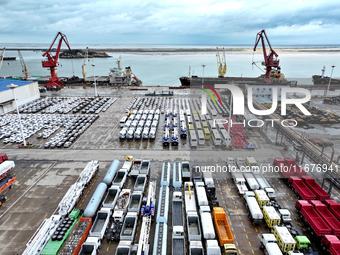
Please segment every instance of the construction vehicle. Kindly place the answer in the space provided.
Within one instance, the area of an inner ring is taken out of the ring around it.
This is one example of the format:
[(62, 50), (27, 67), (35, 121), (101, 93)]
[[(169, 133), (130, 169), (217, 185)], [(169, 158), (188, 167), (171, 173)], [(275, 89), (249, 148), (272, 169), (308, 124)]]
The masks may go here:
[(295, 236), (294, 238), (296, 242), (296, 248), (299, 250), (303, 250), (308, 251), (311, 245), (311, 243), (309, 239), (305, 236)]
[(141, 163), (140, 167), (139, 174), (143, 174), (148, 175), (150, 170), (150, 161), (148, 160), (143, 160)]
[(220, 248), (217, 240), (215, 239), (211, 240), (205, 240), (206, 254), (209, 255), (221, 255), (221, 248)]
[(142, 174), (141, 174), (137, 176), (136, 181), (134, 187), (134, 191), (140, 191), (144, 192), (146, 186), (147, 180), (148, 180), (146, 175)]
[[(12, 184), (16, 181), (16, 177), (15, 176), (11, 176), (7, 178), (1, 183), (0, 184), (0, 195), (4, 190), (8, 189), (9, 191), (12, 187)], [(7, 197), (5, 196), (3, 196), (1, 200), (3, 200), (0, 203), (0, 207), (7, 199)]]
[(118, 199), (119, 194), (120, 192), (120, 188), (116, 186), (112, 186), (114, 187), (109, 188), (106, 196), (103, 202), (103, 207), (108, 208), (109, 208), (113, 209), (115, 206)]
[(200, 241), (202, 237), (201, 235), (201, 231), (199, 218), (197, 212), (187, 212), (187, 223), (188, 239), (189, 243), (191, 241)]
[(0, 163), (4, 162), (4, 161), (8, 160), (8, 156), (5, 154), (0, 154)]
[(122, 188), (124, 186), (126, 179), (128, 175), (128, 173), (126, 169), (122, 169), (118, 171), (112, 183), (112, 186)]
[(26, 64), (22, 55), (21, 51), (18, 48), (18, 53), (20, 60), (21, 65), (22, 67), (23, 79), (26, 80), (29, 78), (29, 72)]
[(185, 244), (184, 227), (182, 226), (175, 225), (177, 226), (173, 226), (172, 243), (172, 255), (185, 255)]
[(337, 236), (331, 235), (325, 235), (321, 240), (322, 247), (332, 255), (339, 255), (340, 253), (340, 241)]
[(256, 190), (254, 191), (255, 197), (261, 209), (265, 206), (269, 206), (270, 202), (270, 200), (265, 191), (263, 190)]
[(218, 77), (223, 78), (225, 76), (227, 67), (226, 66), (225, 50), (223, 47), (221, 51), (222, 58), (220, 55), (219, 49), (220, 48), (216, 47), (217, 67), (218, 65)]
[[(226, 214), (223, 208), (221, 207), (214, 207), (212, 213), (214, 220), (215, 226), (219, 241), (220, 246), (224, 247), (224, 244), (233, 244), (234, 240), (231, 230), (228, 223)], [(235, 249), (236, 251), (236, 246)]]
[(82, 219), (81, 217), (78, 223), (75, 227), (69, 238), (68, 238), (59, 255), (76, 255), (80, 252), (82, 244), (84, 243), (87, 237), (92, 226), (92, 219), (90, 218), (83, 217)]
[[(281, 73), (281, 69), (279, 65), (279, 63), (278, 54), (273, 50), (266, 34), (265, 30), (261, 30), (261, 31), (257, 33), (254, 47), (253, 51), (255, 52), (258, 44), (261, 41), (264, 58), (264, 61), (261, 63), (266, 67), (265, 78), (265, 82), (271, 82), (273, 77), (274, 78), (279, 79), (284, 79), (284, 77)], [(268, 54), (266, 48), (265, 41), (267, 42), (269, 49), (270, 50)], [(254, 60), (253, 62), (253, 66), (255, 64)]]
[(141, 208), (142, 201), (143, 197), (143, 192), (141, 191), (135, 191), (131, 194), (130, 199), (130, 201), (128, 207), (128, 212), (136, 212), (138, 216), (139, 215)]
[(204, 255), (204, 250), (202, 244), (202, 242), (200, 241), (193, 241), (189, 242), (189, 255)]
[(325, 200), (325, 204), (326, 204), (328, 209), (333, 213), (338, 220), (340, 220), (340, 204), (333, 200)]
[(116, 249), (115, 255), (122, 255), (131, 254), (132, 250), (131, 246), (131, 242), (129, 241), (120, 241)]
[(11, 170), (15, 167), (15, 165), (14, 161), (10, 161), (6, 160), (7, 161), (3, 161), (0, 165), (0, 180), (1, 180), (6, 177)]
[(272, 231), (277, 241), (277, 243), (283, 253), (287, 253), (289, 251), (294, 251), (295, 249), (296, 243), (294, 239), (291, 235), (287, 227), (279, 226), (274, 226)]
[[(64, 42), (70, 51), (71, 50), (66, 35), (65, 35), (60, 32), (58, 32), (49, 49), (41, 56), (46, 57), (47, 57), (47, 60), (43, 61), (42, 62), (42, 67), (45, 68), (49, 68), (51, 73), (51, 77), (49, 78), (49, 82), (44, 86), (48, 89), (57, 90), (61, 89), (61, 85), (63, 85), (63, 82), (59, 80), (58, 76), (57, 75), (57, 69), (60, 51), (63, 40)], [(55, 56), (52, 56), (52, 48), (55, 42), (57, 41), (58, 37), (60, 37)]]
[(138, 217), (137, 213), (133, 212), (128, 212), (126, 215), (122, 228), (122, 230), (120, 234), (120, 240), (127, 240), (132, 242), (135, 236), (135, 234), (137, 226)]
[(44, 220), (32, 237), (26, 244), (26, 248), (22, 254), (23, 255), (38, 255), (43, 249), (52, 236), (52, 232), (53, 234), (61, 222), (63, 218), (59, 215), (53, 215), (49, 218)]
[(128, 204), (130, 199), (131, 191), (130, 189), (122, 189), (120, 193), (114, 209), (115, 212), (120, 211), (127, 212), (127, 210)]

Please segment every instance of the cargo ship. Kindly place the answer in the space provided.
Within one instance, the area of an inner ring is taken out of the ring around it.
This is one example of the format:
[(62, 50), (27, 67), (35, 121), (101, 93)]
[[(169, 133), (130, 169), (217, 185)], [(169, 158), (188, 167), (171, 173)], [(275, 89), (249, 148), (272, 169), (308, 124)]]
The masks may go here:
[[(325, 71), (325, 66), (323, 66), (323, 69), (321, 71), (321, 75), (314, 75), (312, 76), (313, 80), (313, 84), (316, 85), (328, 85), (329, 83), (330, 77), (324, 75)], [(340, 86), (340, 79), (337, 79), (331, 78), (331, 85), (333, 85)]]

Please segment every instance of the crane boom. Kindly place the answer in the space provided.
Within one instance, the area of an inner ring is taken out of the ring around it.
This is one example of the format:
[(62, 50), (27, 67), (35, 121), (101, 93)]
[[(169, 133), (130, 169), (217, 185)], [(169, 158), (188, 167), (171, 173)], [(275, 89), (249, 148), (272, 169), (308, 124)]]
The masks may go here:
[[(279, 71), (280, 69), (278, 55), (272, 48), (267, 36), (265, 30), (261, 30), (261, 31), (257, 33), (254, 47), (253, 51), (255, 52), (258, 45), (261, 40), (261, 42), (263, 51), (264, 61), (263, 63), (262, 61), (262, 65), (266, 66), (266, 71), (265, 78), (270, 79), (271, 72), (273, 68), (275, 68)], [(269, 49), (269, 53), (267, 56), (267, 52), (265, 42), (267, 42)]]
[[(64, 42), (70, 51), (71, 50), (66, 35), (65, 35), (60, 32), (58, 32), (49, 49), (41, 56), (46, 57), (47, 57), (47, 60), (43, 61), (42, 60), (42, 64), (43, 68), (49, 68), (51, 73), (51, 76), (48, 83), (44, 86), (48, 89), (60, 89), (63, 82), (59, 80), (56, 74), (56, 70), (58, 65), (59, 56), (61, 48), (62, 43), (64, 40)], [(52, 53), (52, 48), (56, 41), (57, 41), (58, 37), (60, 37), (58, 44), (58, 45), (55, 56), (52, 56), (51, 51)]]
[(226, 73), (226, 65), (225, 52), (223, 47), (222, 49), (222, 60), (220, 54), (219, 49), (220, 48), (216, 47), (216, 56), (217, 60), (218, 72), (219, 77), (224, 77)]
[(23, 76), (24, 74), (24, 78), (26, 81), (29, 77), (29, 74), (27, 66), (22, 55), (21, 51), (19, 50), (18, 49), (18, 53), (20, 60), (22, 68)]

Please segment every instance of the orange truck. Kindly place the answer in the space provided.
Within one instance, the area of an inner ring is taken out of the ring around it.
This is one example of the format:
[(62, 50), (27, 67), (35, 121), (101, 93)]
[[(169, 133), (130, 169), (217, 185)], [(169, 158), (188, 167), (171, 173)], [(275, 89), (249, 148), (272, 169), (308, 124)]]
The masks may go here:
[(234, 240), (230, 227), (228, 223), (226, 214), (223, 208), (221, 207), (214, 207), (212, 212), (216, 229), (217, 232), (220, 245), (220, 246), (224, 246), (224, 244), (228, 243), (232, 243), (235, 241)]

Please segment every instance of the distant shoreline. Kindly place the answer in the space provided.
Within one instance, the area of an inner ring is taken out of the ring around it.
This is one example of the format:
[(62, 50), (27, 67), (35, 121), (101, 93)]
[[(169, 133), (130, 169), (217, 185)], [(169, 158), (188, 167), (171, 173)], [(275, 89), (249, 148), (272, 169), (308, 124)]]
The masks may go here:
[[(89, 50), (93, 50), (99, 52), (105, 52), (138, 53), (159, 53), (163, 52), (168, 53), (193, 52), (216, 52), (216, 48), (89, 48)], [(317, 53), (340, 52), (340, 47), (315, 48), (295, 48), (278, 48), (274, 51), (281, 52), (304, 52)], [(6, 51), (15, 51), (19, 50), (24, 51), (39, 51), (44, 52), (48, 49), (40, 48), (7, 48)], [(252, 52), (254, 48), (225, 48), (225, 52)], [(258, 51), (262, 50), (259, 47), (257, 50)]]

